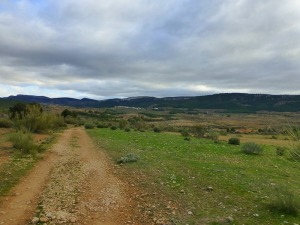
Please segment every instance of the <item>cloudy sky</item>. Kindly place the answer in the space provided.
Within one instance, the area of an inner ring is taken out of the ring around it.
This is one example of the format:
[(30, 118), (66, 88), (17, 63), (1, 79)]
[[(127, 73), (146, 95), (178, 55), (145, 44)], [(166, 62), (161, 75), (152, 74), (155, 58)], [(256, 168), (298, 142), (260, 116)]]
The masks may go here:
[(66, 96), (79, 98), (88, 97), (99, 99), (115, 97), (148, 96), (169, 96), (200, 95), (213, 93), (236, 92), (283, 94), (300, 94), (300, 0), (150, 0), (0, 0), (0, 96), (23, 94), (45, 95), (52, 97)]

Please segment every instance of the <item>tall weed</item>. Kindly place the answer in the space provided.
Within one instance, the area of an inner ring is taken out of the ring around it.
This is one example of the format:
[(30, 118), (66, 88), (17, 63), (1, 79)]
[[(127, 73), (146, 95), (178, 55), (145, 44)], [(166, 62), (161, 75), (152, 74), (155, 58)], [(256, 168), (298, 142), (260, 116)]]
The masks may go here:
[(289, 149), (289, 153), (292, 160), (296, 161), (300, 161), (300, 143), (298, 143), (294, 145), (290, 147), (289, 147), (288, 151)]
[(30, 132), (39, 133), (43, 133), (47, 132), (51, 130), (57, 129), (61, 127), (64, 127), (65, 125), (63, 117), (48, 113), (38, 113), (33, 110), (23, 118), (21, 119), (16, 119), (14, 120), (15, 128), (18, 130), (22, 130)]
[(9, 141), (12, 142), (14, 148), (18, 150), (23, 154), (30, 154), (34, 155), (37, 153), (38, 147), (34, 142), (33, 138), (31, 134), (27, 132), (18, 131), (18, 132), (11, 134), (9, 138)]
[(290, 156), (291, 160), (298, 161), (300, 161), (300, 128), (297, 128), (293, 127), (295, 128), (289, 128), (286, 132), (291, 140), (292, 140), (291, 144), (287, 149)]
[(269, 206), (273, 211), (277, 211), (281, 213), (286, 213), (284, 214), (296, 216), (299, 215), (300, 209), (300, 204), (298, 196), (294, 193), (289, 190), (285, 187), (277, 187), (275, 190), (275, 194), (273, 199)]
[(255, 143), (251, 142), (247, 142), (249, 143), (245, 143), (242, 147), (241, 151), (246, 154), (253, 155), (258, 155), (262, 153), (263, 152), (263, 148), (259, 145)]

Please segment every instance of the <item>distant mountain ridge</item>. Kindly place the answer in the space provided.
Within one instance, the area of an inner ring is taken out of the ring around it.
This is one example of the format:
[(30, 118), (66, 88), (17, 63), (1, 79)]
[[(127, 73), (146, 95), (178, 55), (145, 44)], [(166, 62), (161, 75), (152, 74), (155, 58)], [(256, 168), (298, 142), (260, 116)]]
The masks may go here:
[(268, 111), (272, 111), (283, 112), (288, 111), (293, 112), (300, 111), (300, 95), (279, 95), (257, 94), (231, 93), (225, 93), (221, 94), (217, 94), (202, 96), (184, 97), (168, 97), (160, 98), (144, 96), (142, 97), (133, 97), (122, 99), (117, 99), (97, 100), (86, 98), (81, 99), (69, 98), (51, 98), (43, 96), (22, 95), (10, 96), (2, 99), (27, 102), (36, 102), (46, 104), (51, 104), (76, 107), (93, 107), (97, 108), (121, 106), (133, 107), (152, 108), (170, 107), (175, 108), (200, 109), (219, 109), (231, 112), (245, 112)]

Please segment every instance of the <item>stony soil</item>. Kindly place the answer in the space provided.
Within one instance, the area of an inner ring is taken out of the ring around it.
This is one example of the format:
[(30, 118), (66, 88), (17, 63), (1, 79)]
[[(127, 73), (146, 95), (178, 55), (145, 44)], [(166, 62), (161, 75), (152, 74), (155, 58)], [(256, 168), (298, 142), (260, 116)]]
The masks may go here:
[(102, 151), (95, 147), (93, 143), (83, 128), (73, 128), (65, 131), (61, 136), (56, 144), (52, 148), (30, 173), (12, 190), (8, 196), (0, 200), (0, 224), (11, 225), (38, 224), (78, 224), (101, 225), (140, 224), (151, 224), (137, 214), (137, 203), (134, 199), (131, 187), (121, 179), (114, 175), (116, 168), (110, 162)]

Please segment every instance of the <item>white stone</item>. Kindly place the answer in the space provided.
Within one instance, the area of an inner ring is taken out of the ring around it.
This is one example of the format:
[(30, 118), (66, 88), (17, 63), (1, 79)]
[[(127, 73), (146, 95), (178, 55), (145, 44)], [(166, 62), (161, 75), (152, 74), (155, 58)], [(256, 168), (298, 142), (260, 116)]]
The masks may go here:
[(38, 217), (34, 217), (32, 220), (32, 223), (35, 224), (39, 222), (39, 218)]

